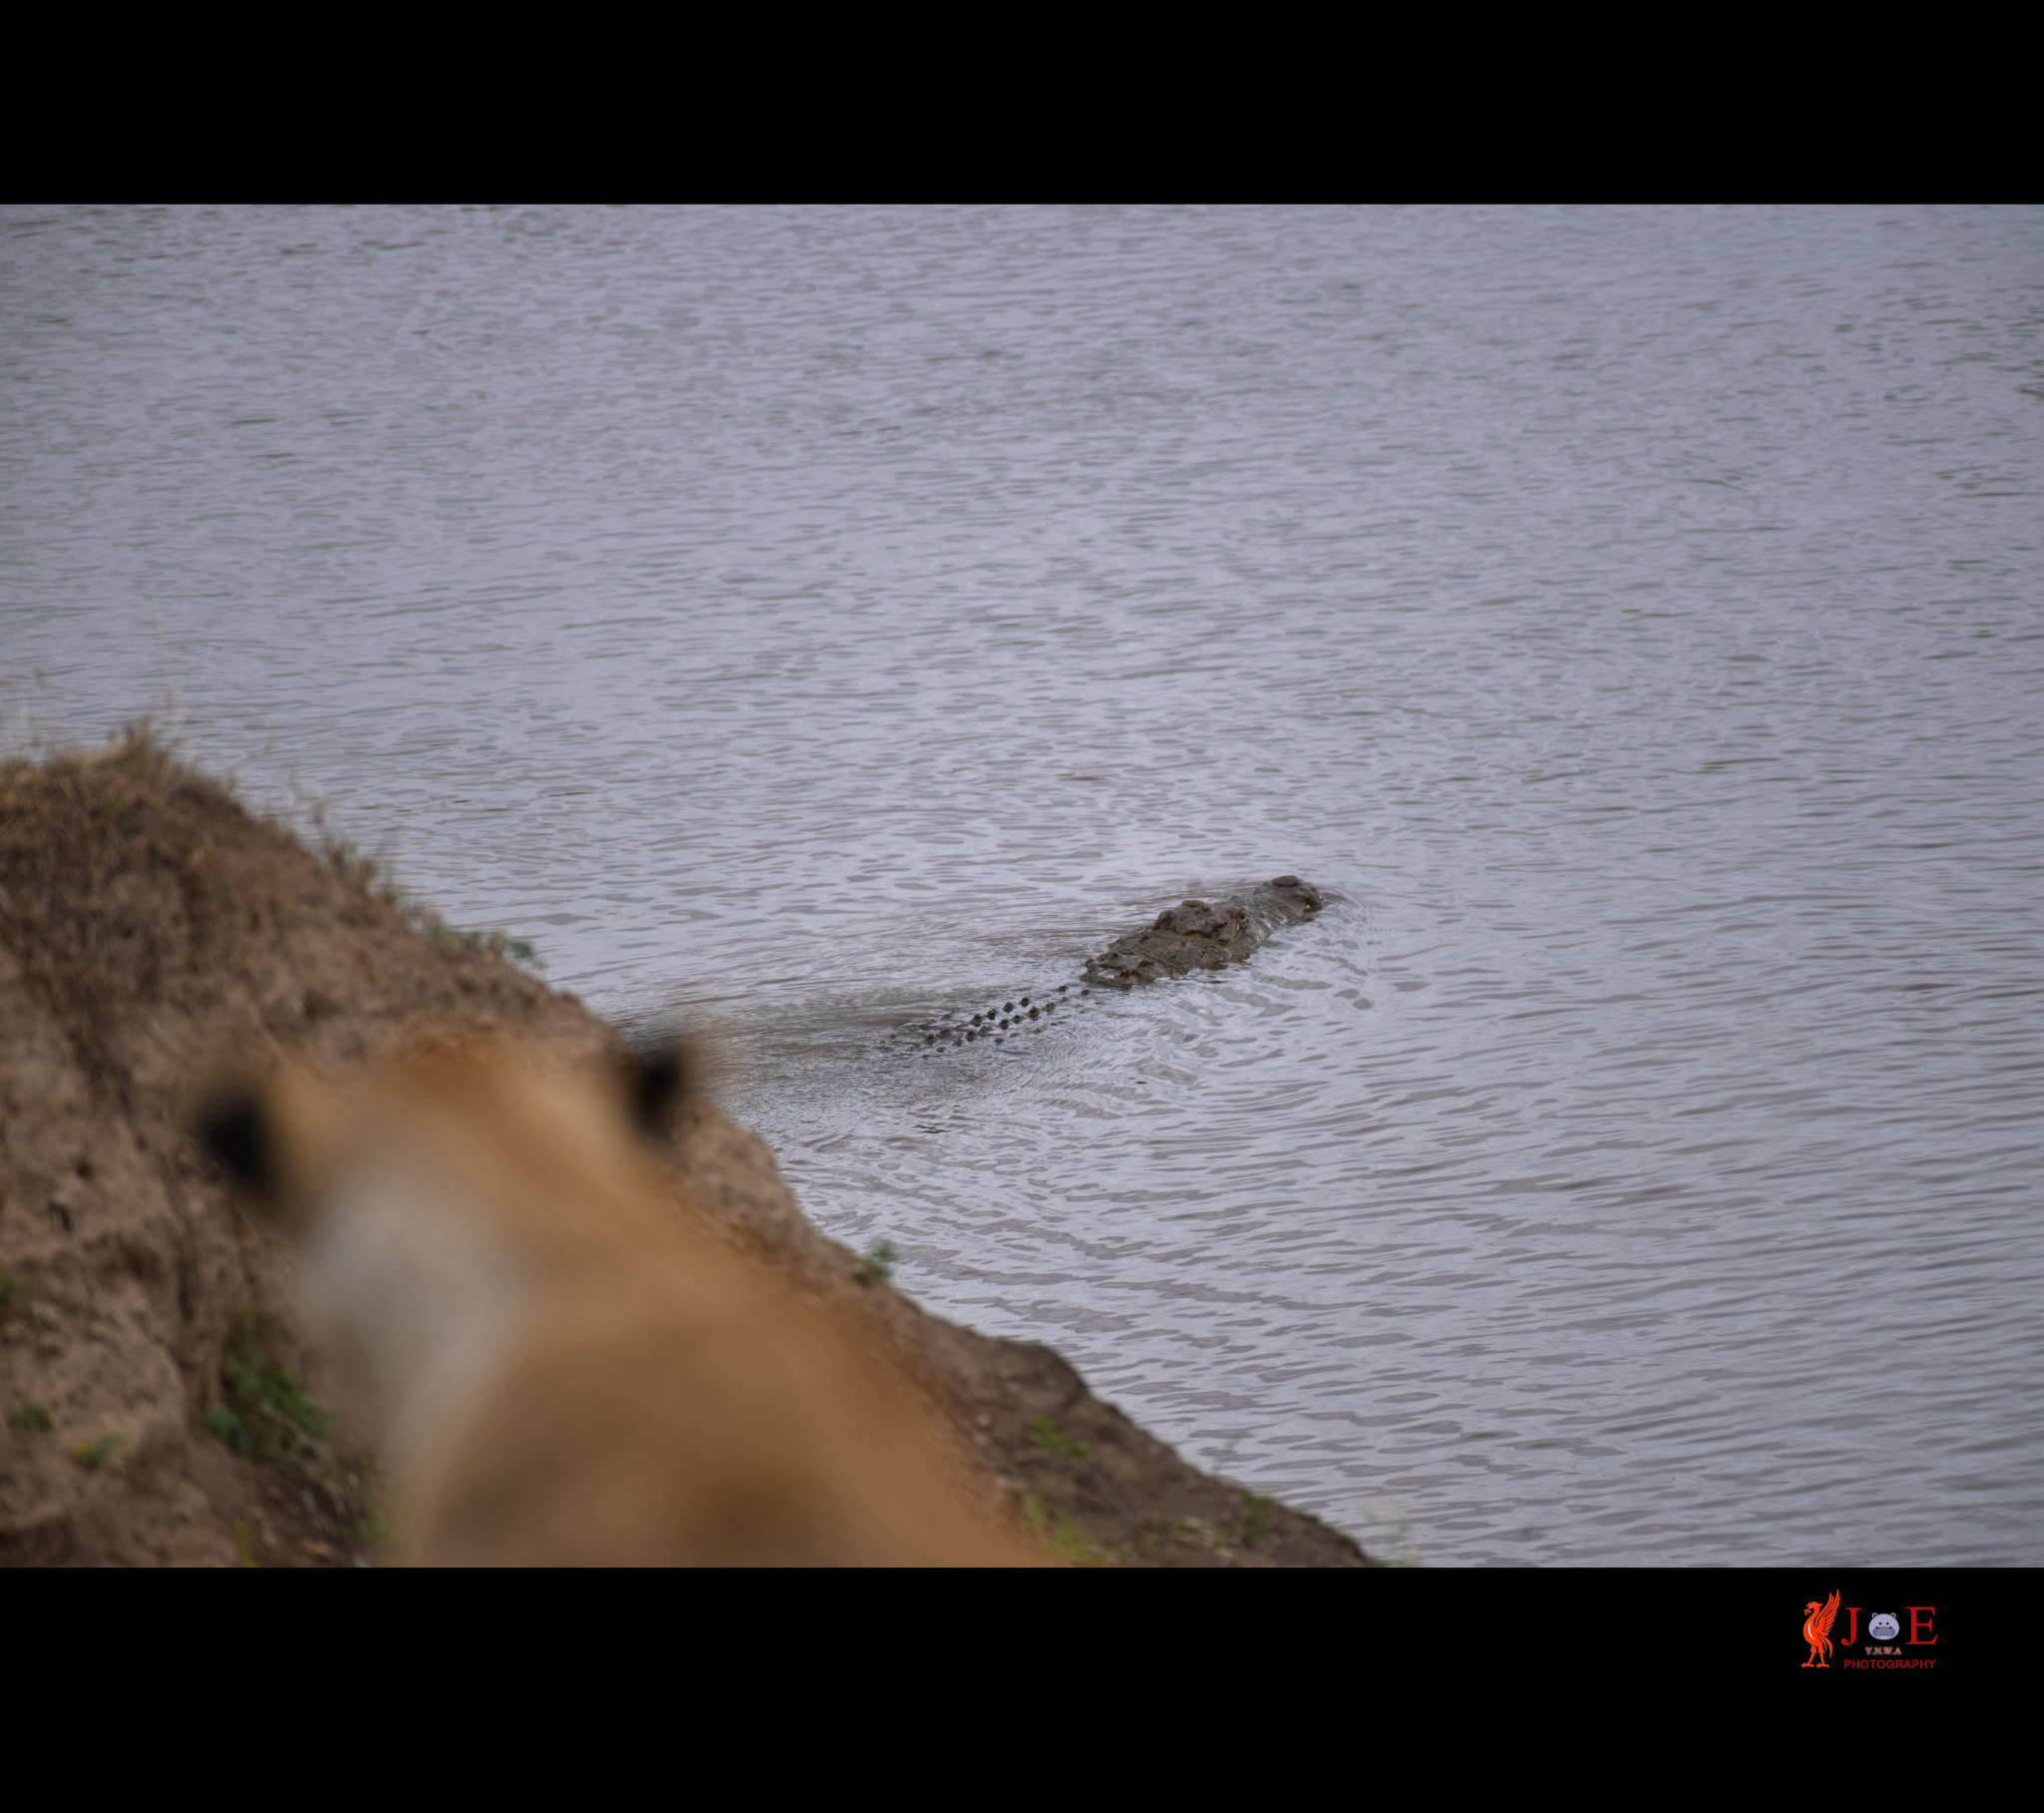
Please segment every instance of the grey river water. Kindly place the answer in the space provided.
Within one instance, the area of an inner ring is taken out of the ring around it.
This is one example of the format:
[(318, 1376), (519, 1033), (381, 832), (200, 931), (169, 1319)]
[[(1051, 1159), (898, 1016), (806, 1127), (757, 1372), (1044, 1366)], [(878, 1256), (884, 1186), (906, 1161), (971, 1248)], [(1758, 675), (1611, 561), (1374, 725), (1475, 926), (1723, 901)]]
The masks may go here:
[[(2044, 1058), (2044, 212), (0, 212), (0, 731), (15, 750), (99, 737), (146, 708), (265, 810), (317, 798), (454, 921), (534, 938), (554, 983), (625, 1023), (674, 1012), (721, 1042), (727, 1107), (768, 1138), (809, 1213), (841, 1239), (895, 1244), (901, 1284), (944, 1315), (1057, 1346), (1101, 1392), (1200, 1463), (1312, 1510), (1387, 1554), (1453, 1564), (2044, 1562), (2039, 1095)], [(1186, 895), (1223, 893), (1291, 870), (1340, 897), (1238, 969), (1071, 1008), (998, 1049), (889, 1041), (894, 1025), (1070, 985), (1086, 955)]]

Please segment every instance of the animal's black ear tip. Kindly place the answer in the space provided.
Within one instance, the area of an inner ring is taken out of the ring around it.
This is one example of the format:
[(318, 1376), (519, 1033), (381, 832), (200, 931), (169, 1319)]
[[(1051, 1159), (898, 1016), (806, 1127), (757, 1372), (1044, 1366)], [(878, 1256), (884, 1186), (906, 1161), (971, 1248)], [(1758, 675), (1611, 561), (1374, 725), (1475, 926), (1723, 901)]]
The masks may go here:
[(244, 1087), (218, 1089), (204, 1101), (195, 1118), (195, 1129), (200, 1144), (236, 1182), (258, 1196), (273, 1195), (277, 1180), (273, 1138), (266, 1110), (258, 1095)]
[(673, 1119), (687, 1093), (691, 1079), (690, 1066), (681, 1040), (669, 1036), (635, 1046), (632, 1055), (631, 1107), (634, 1122), (641, 1132), (652, 1137), (664, 1136), (672, 1128)]

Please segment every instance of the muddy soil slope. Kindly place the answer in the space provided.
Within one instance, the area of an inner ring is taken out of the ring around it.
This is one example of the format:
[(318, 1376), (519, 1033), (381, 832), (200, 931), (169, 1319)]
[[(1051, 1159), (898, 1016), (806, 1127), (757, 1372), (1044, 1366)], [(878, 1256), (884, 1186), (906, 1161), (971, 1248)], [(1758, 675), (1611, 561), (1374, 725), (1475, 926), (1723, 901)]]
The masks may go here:
[[(290, 1049), (340, 1073), (430, 1026), (456, 1024), (515, 1037), (564, 1069), (622, 1061), (618, 1034), (579, 1006), (380, 887), (373, 865), (339, 845), (316, 857), (139, 735), (101, 752), (0, 764), (0, 1561), (22, 1564), (338, 1566), (387, 1554), (374, 1465), (336, 1383), (294, 1330), (284, 1255), (272, 1233), (239, 1206), (189, 1133), (195, 1095), (209, 1076)], [(686, 1107), (667, 1154), (678, 1214), (700, 1214), (733, 1246), (795, 1287), (899, 1371), (948, 1440), (961, 1483), (1068, 1560), (1138, 1566), (1368, 1566), (1355, 1544), (1308, 1517), (1196, 1471), (1092, 1393), (1050, 1349), (988, 1338), (930, 1316), (805, 1221), (763, 1144), (700, 1098)]]

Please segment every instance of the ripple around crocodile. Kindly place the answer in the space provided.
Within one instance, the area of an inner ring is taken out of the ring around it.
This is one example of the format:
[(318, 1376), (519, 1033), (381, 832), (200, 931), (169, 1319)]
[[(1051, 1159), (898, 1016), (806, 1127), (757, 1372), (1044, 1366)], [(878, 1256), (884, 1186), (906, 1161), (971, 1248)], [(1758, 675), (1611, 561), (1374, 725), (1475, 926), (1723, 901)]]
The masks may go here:
[(1086, 962), (1076, 995), (1072, 983), (1015, 995), (970, 1014), (954, 1009), (934, 1018), (904, 1022), (883, 1043), (931, 1052), (985, 1042), (1004, 1047), (1011, 1034), (1041, 1033), (1061, 1010), (1071, 1010), (1095, 992), (1114, 993), (1243, 961), (1279, 929), (1311, 919), (1325, 903), (1327, 895), (1294, 875), (1281, 875), (1248, 892), (1214, 903), (1192, 898), (1164, 912), (1148, 927), (1125, 935)]

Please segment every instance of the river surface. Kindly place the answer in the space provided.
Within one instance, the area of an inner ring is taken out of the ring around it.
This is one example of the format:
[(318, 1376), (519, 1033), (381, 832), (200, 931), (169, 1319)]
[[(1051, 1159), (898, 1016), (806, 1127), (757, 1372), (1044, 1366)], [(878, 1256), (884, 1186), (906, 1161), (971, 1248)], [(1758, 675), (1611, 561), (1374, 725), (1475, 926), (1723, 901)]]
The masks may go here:
[[(729, 1109), (767, 1137), (809, 1213), (853, 1246), (890, 1241), (903, 1287), (946, 1316), (1057, 1346), (1095, 1387), (1193, 1459), (1424, 1564), (2044, 1564), (2044, 1237), (2038, 1107), (2044, 1076), (2044, 212), (55, 212), (0, 213), (0, 731), (17, 751), (100, 737), (144, 709), (259, 809), (327, 813), (457, 922), (534, 939), (550, 980), (626, 1024), (672, 1014), (716, 1037)], [(1111, 999), (1077, 996), (1083, 958), (1170, 905), (1294, 871), (1339, 899), (1236, 969)], [(953, 1050), (887, 1033), (1063, 986), (1049, 1029)]]

